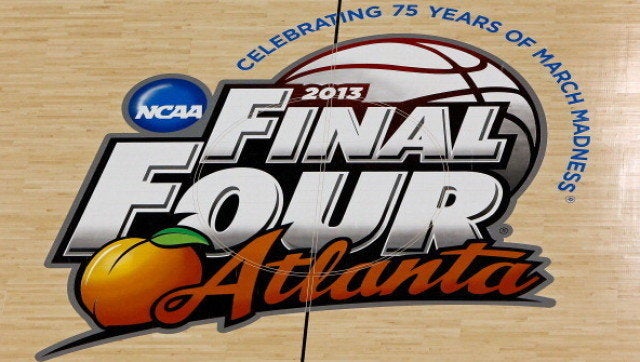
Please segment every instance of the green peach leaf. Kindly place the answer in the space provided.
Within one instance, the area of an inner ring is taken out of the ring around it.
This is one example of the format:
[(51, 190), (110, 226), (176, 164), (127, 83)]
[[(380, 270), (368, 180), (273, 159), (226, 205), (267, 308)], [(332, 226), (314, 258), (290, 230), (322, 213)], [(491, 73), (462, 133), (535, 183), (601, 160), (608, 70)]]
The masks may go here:
[(156, 245), (163, 247), (177, 247), (195, 244), (199, 244), (207, 246), (211, 246), (212, 245), (210, 241), (200, 233), (190, 229), (176, 227), (172, 228), (168, 228), (160, 231), (151, 237), (150, 241)]

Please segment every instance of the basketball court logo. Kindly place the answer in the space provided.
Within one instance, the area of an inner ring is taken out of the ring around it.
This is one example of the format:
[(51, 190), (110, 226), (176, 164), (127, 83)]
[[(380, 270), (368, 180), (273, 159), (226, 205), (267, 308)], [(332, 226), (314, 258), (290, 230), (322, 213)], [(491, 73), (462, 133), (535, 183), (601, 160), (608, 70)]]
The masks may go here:
[(298, 312), (306, 308), (365, 307), (413, 303), (499, 304), (552, 307), (554, 301), (537, 294), (552, 280), (538, 246), (503, 241), (511, 229), (506, 220), (540, 167), (545, 150), (546, 128), (542, 106), (524, 79), (513, 69), (490, 54), (469, 45), (443, 38), (405, 35), (356, 39), (319, 51), (293, 64), (270, 81), (222, 81), (210, 101), (204, 96), (200, 103), (164, 95), (166, 105), (144, 103), (146, 87), (176, 77), (153, 78), (134, 88), (124, 103), (125, 117), (134, 121), (170, 118), (185, 121), (178, 127), (160, 130), (139, 126), (140, 134), (108, 135), (52, 250), (47, 266), (72, 266), (70, 298), (93, 330), (49, 348), (40, 357), (44, 358), (106, 341), (142, 333), (169, 331), (195, 323), (216, 322), (221, 332), (238, 328), (265, 314)]

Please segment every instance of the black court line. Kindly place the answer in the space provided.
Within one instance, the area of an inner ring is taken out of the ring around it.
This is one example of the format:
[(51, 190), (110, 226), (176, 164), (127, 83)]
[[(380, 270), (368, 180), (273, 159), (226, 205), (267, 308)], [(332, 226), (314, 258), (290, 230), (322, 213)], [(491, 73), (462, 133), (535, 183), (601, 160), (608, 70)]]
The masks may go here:
[[(308, 337), (308, 332), (310, 320), (310, 301), (306, 304), (305, 313), (305, 317), (303, 330), (301, 352), (300, 361), (304, 362), (306, 357), (306, 349)], [(341, 16), (340, 15), (342, 7), (342, 0), (337, 0), (336, 23), (333, 42), (334, 48), (334, 53), (336, 50), (335, 46), (337, 45), (339, 37), (340, 21)], [(309, 273), (311, 273), (311, 266), (315, 258), (315, 254), (312, 249)], [(309, 279), (313, 282), (313, 277)], [(309, 296), (306, 297), (309, 298)]]

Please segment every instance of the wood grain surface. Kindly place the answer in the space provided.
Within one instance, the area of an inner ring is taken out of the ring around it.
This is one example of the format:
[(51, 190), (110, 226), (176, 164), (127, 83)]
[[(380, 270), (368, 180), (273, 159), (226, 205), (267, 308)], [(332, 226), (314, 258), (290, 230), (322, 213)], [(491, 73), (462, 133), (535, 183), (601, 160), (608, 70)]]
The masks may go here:
[[(548, 148), (541, 169), (508, 221), (515, 231), (507, 240), (540, 246), (552, 263), (548, 269), (556, 280), (539, 294), (557, 300), (554, 308), (445, 305), (351, 309), (311, 312), (307, 360), (514, 360), (519, 359), (640, 361), (640, 161), (640, 3), (636, 1), (441, 1), (417, 2), (422, 13), (415, 17), (392, 17), (392, 5), (398, 1), (343, 1), (343, 9), (378, 5), (386, 12), (383, 17), (341, 24), (339, 40), (388, 33), (414, 33), (446, 37), (472, 44), (503, 59), (525, 77), (542, 101), (548, 121)], [(68, 268), (45, 269), (44, 260), (105, 134), (134, 131), (122, 120), (121, 103), (126, 92), (140, 80), (162, 73), (184, 73), (201, 80), (213, 89), (222, 79), (268, 79), (299, 58), (333, 43), (333, 28), (327, 28), (290, 43), (245, 73), (236, 67), (237, 60), (275, 34), (295, 25), (336, 11), (336, 1), (283, 0), (263, 1), (92, 1), (86, 0), (54, 1), (0, 0), (0, 359), (5, 360), (32, 360), (37, 351), (89, 328), (67, 300)], [(210, 323), (172, 334), (151, 334), (106, 344), (65, 355), (59, 360), (299, 360), (304, 313), (264, 317), (245, 327), (222, 334)], [(456, 8), (501, 21), (507, 27), (520, 29), (553, 52), (579, 81), (589, 109), (592, 141), (588, 168), (571, 204), (556, 187), (570, 154), (573, 129), (568, 105), (554, 80), (527, 50), (505, 41), (504, 37), (462, 24), (430, 18), (427, 9), (430, 4)]]

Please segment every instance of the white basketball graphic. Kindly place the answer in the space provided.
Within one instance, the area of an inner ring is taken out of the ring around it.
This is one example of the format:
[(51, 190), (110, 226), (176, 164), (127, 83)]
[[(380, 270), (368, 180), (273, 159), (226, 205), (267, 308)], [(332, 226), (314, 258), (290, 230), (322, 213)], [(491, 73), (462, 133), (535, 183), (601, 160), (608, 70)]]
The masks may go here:
[(364, 102), (379, 103), (400, 102), (419, 98), (423, 104), (447, 102), (505, 102), (510, 105), (499, 129), (499, 135), (515, 135), (513, 150), (506, 166), (494, 171), (507, 179), (512, 192), (516, 192), (528, 178), (533, 165), (544, 150), (542, 112), (533, 93), (522, 78), (505, 64), (496, 58), (467, 45), (442, 39), (403, 36), (357, 40), (340, 44), (335, 48), (322, 50), (283, 73), (277, 81), (281, 84), (326, 84), (365, 83), (370, 85)]

